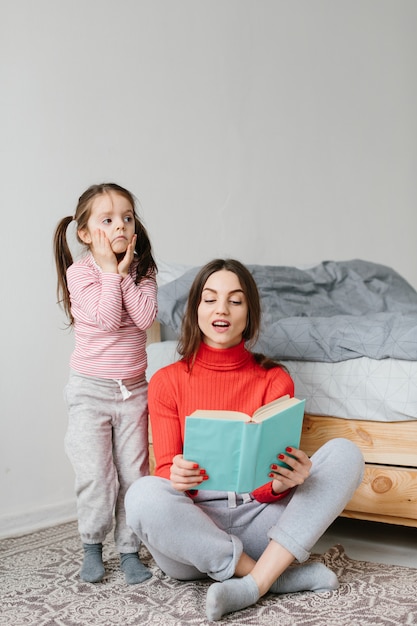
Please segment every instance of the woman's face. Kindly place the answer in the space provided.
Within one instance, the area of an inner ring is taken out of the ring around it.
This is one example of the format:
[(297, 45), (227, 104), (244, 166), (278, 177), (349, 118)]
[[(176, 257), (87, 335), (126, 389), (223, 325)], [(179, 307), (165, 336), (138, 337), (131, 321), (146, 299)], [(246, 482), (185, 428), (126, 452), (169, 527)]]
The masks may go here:
[(203, 288), (201, 299), (198, 309), (198, 324), (203, 336), (203, 341), (212, 348), (227, 348), (237, 345), (242, 339), (242, 335), (247, 324), (248, 310), (247, 302), (236, 273), (226, 270), (220, 270), (212, 274), (207, 280)]

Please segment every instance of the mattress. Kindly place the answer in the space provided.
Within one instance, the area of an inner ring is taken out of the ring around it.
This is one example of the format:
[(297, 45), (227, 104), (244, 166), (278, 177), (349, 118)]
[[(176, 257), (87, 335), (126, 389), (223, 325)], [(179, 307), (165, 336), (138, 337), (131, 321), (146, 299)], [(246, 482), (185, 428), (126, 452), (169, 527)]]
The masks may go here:
[(365, 357), (334, 363), (291, 361), (284, 361), (295, 383), (295, 396), (306, 399), (306, 412), (319, 415), (330, 415), (336, 417), (389, 422), (416, 419), (417, 415), (417, 362), (393, 359), (376, 360)]
[[(391, 358), (376, 360), (364, 357), (339, 362), (283, 361), (295, 382), (295, 395), (301, 399), (306, 399), (306, 413), (318, 415), (327, 415), (343, 418), (390, 422), (417, 419), (417, 361), (408, 361)], [(147, 380), (151, 377), (156, 370), (175, 361), (178, 357), (175, 341), (165, 341), (151, 344), (147, 347), (148, 358)]]

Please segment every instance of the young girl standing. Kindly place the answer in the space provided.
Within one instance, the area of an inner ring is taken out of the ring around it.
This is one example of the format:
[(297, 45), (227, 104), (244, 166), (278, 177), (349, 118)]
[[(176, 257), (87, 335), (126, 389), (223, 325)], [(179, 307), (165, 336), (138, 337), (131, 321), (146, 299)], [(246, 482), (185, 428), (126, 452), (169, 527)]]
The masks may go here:
[[(150, 572), (140, 561), (138, 556), (139, 540), (126, 524), (124, 497), (129, 486), (138, 478), (149, 474), (147, 388), (145, 377), (146, 359), (146, 331), (155, 319), (157, 308), (156, 266), (147, 232), (136, 214), (134, 198), (129, 191), (112, 182), (89, 187), (80, 197), (74, 217), (63, 218), (55, 230), (54, 249), (58, 278), (57, 293), (75, 333), (75, 348), (71, 356), (69, 381), (64, 391), (69, 418), (64, 446), (75, 471), (79, 533), (83, 543), (84, 559), (80, 575), (84, 581), (99, 582), (105, 573), (102, 557), (102, 544), (115, 519), (115, 542), (121, 558), (121, 566), (128, 584), (140, 583), (151, 576)], [(74, 220), (76, 224), (78, 242), (85, 245), (86, 255), (74, 263), (67, 240), (67, 228)]]

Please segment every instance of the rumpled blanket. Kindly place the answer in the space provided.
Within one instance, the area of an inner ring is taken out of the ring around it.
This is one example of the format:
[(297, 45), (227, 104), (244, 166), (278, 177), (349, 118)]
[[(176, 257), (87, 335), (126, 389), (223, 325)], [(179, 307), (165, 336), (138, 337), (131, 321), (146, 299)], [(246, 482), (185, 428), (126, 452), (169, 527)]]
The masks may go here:
[[(247, 266), (252, 273), (259, 289), (263, 313), (260, 337), (254, 349), (278, 360), (299, 360), (335, 362), (364, 356), (375, 359), (392, 358), (410, 360), (417, 360), (417, 293), (405, 279), (389, 267), (361, 260), (340, 261), (324, 261), (313, 268), (305, 269), (284, 266), (254, 265)], [(180, 278), (160, 287), (158, 297), (158, 319), (178, 334), (190, 286), (199, 269), (195, 267), (183, 274)]]

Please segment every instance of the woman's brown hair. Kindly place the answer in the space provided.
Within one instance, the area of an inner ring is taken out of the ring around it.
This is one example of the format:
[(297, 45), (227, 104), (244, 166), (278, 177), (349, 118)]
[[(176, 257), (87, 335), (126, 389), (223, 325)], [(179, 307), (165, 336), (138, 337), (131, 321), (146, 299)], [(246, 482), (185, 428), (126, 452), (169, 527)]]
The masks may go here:
[(70, 216), (63, 218), (57, 225), (54, 236), (54, 254), (57, 273), (57, 298), (68, 317), (72, 326), (74, 320), (71, 313), (70, 302), (70, 297), (67, 284), (66, 274), (69, 267), (74, 262), (67, 240), (67, 230), (72, 221), (76, 221), (77, 241), (85, 247), (89, 247), (80, 240), (78, 231), (86, 228), (91, 212), (91, 208), (95, 198), (106, 193), (116, 193), (126, 198), (131, 205), (134, 213), (135, 223), (135, 231), (137, 238), (135, 249), (135, 258), (137, 265), (135, 281), (137, 285), (142, 278), (151, 276), (158, 270), (152, 254), (150, 239), (144, 226), (137, 215), (135, 198), (127, 189), (115, 183), (102, 183), (90, 186), (80, 197), (77, 206), (74, 217)]

